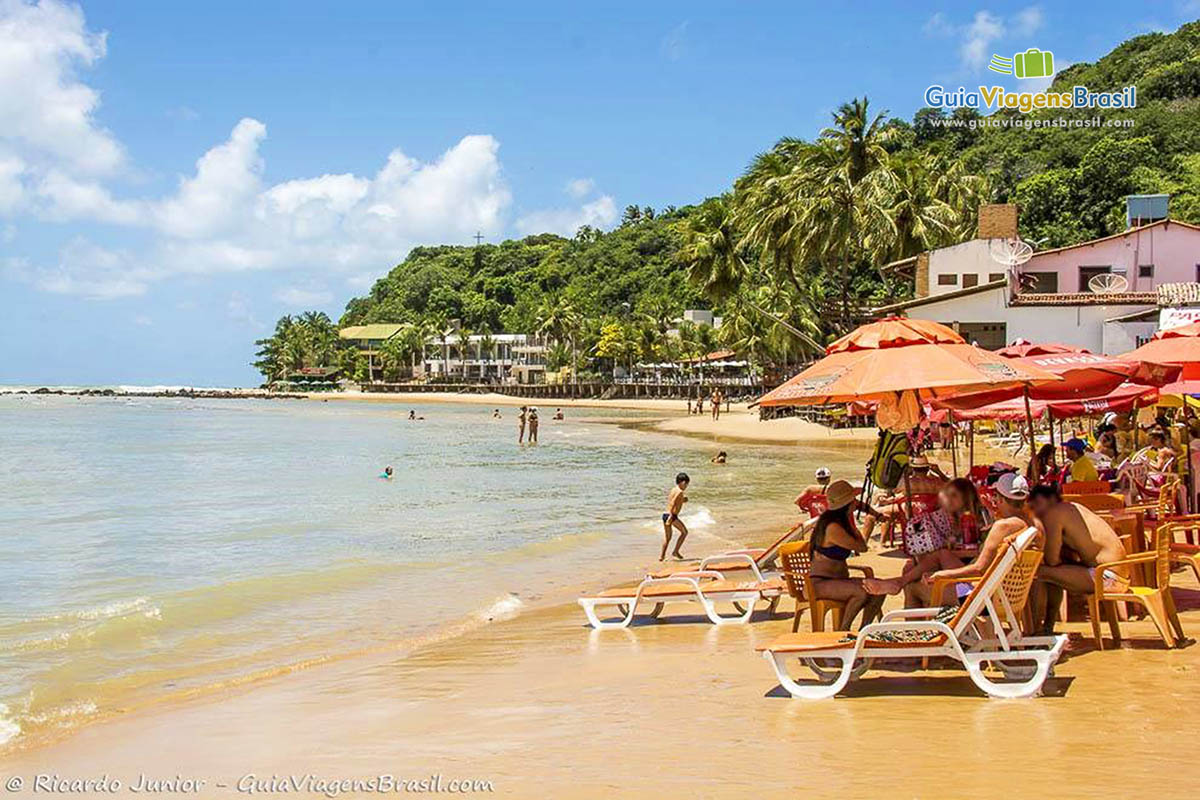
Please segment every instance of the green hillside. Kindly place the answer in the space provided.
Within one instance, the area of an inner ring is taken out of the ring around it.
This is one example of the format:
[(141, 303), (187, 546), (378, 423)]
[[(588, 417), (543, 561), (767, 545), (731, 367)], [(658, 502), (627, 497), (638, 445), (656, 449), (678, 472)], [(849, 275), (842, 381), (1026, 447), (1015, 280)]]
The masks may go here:
[[(952, 128), (938, 109), (921, 109), (910, 122), (880, 114), (863, 98), (844, 105), (816, 141), (785, 139), (752, 159), (743, 176), (724, 195), (678, 209), (627, 208), (619, 227), (607, 232), (585, 228), (569, 239), (547, 234), (478, 247), (417, 247), (363, 296), (350, 299), (339, 325), (409, 321), (433, 330), (456, 318), (472, 332), (546, 332), (576, 343), (580, 370), (602, 369), (614, 360), (671, 358), (721, 344), (734, 347), (762, 365), (794, 362), (846, 328), (871, 304), (904, 297), (908, 287), (883, 281), (877, 268), (888, 261), (971, 237), (979, 202), (1019, 202), (1023, 237), (1050, 248), (1122, 230), (1125, 194), (1169, 192), (1173, 218), (1200, 223), (1200, 21), (1168, 34), (1148, 34), (1125, 42), (1094, 64), (1074, 64), (1058, 74), (1052, 88), (1063, 91), (1080, 84), (1099, 91), (1138, 85), (1138, 107), (1129, 110), (998, 112), (993, 119), (1100, 118), (1100, 124), (1083, 127), (980, 126), (978, 113), (961, 109), (949, 117), (966, 124)], [(265, 375), (345, 357), (329, 339), (333, 324), (308, 314), (304, 320), (282, 319), (276, 336), (264, 342), (258, 365)], [(664, 336), (679, 312), (688, 307), (711, 307), (728, 321), (719, 333), (685, 328), (682, 341)], [(570, 359), (564, 346), (555, 353), (556, 366)]]

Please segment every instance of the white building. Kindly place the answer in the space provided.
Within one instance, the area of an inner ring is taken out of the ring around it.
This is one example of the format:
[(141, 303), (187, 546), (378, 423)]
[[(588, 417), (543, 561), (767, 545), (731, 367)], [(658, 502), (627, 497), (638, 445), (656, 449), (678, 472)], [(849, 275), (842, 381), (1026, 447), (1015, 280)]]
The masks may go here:
[[(980, 209), (979, 238), (890, 264), (884, 269), (913, 279), (915, 299), (873, 309), (877, 315), (899, 315), (940, 322), (955, 328), (966, 340), (993, 350), (1019, 338), (1034, 342), (1057, 342), (1115, 355), (1136, 348), (1159, 327), (1160, 317), (1185, 321), (1200, 311), (1200, 296), (1195, 281), (1200, 275), (1200, 227), (1164, 219), (1093, 241), (1034, 253), (1027, 262), (1010, 269), (992, 256), (1004, 242), (1017, 239), (1017, 210), (1015, 206), (986, 206)], [(1096, 281), (1096, 275), (1113, 276)]]
[(447, 334), (445, 346), (437, 339), (426, 343), (423, 359), (424, 373), (428, 376), (467, 382), (487, 382), (542, 383), (545, 377), (547, 342), (545, 338), (526, 334), (512, 334), (470, 335), (465, 346), (456, 332)]

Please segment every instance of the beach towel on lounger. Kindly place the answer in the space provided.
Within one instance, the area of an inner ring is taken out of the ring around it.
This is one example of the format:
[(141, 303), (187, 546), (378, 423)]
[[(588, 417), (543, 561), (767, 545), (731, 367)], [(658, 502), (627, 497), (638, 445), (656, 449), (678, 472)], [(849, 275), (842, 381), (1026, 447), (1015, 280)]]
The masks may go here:
[[(929, 630), (903, 630), (901, 631), (880, 631), (869, 634), (868, 641), (872, 641), (892, 644), (899, 643), (916, 643), (935, 640), (944, 634)], [(959, 610), (957, 606), (942, 606), (931, 620), (947, 624), (953, 621)], [(850, 633), (840, 641), (850, 643), (856, 641), (856, 634)]]

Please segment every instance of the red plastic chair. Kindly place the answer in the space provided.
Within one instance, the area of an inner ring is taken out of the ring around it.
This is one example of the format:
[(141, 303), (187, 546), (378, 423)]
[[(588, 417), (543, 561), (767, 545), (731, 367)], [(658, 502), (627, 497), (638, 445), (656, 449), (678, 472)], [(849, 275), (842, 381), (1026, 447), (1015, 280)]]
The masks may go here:
[[(892, 547), (895, 543), (895, 532), (898, 528), (900, 535), (900, 545), (902, 549), (906, 549), (905, 534), (909, 519), (908, 514), (908, 503), (901, 497), (896, 501), (888, 526), (883, 535), (882, 541)], [(916, 494), (911, 497), (912, 514), (918, 516), (935, 510), (938, 506), (938, 494)]]

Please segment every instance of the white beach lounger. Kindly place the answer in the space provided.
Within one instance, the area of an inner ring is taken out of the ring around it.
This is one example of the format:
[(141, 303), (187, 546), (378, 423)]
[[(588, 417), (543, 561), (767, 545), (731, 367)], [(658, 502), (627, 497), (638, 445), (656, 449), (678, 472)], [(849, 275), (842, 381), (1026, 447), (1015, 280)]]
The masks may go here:
[[(847, 632), (830, 632), (787, 634), (760, 648), (782, 685), (793, 697), (810, 699), (833, 698), (853, 678), (861, 676), (875, 659), (950, 657), (962, 663), (974, 683), (989, 696), (1008, 698), (1028, 697), (1038, 694), (1066, 643), (1067, 636), (1022, 636), (1019, 626), (992, 625), (992, 620), (1017, 620), (1003, 586), (1006, 576), (1038, 534), (1031, 526), (1015, 538), (992, 563), (952, 619), (945, 623), (936, 619), (941, 609), (909, 609), (890, 612), (879, 622), (866, 626), (846, 642)], [(817, 675), (818, 682), (801, 684), (791, 677), (784, 666), (792, 658), (799, 658)], [(1000, 670), (1010, 682), (996, 682), (982, 672), (987, 663)], [(840, 668), (828, 669), (817, 663), (840, 662)], [(1032, 578), (1030, 574), (1023, 583), (1026, 594)]]
[[(743, 624), (749, 621), (759, 601), (768, 601), (768, 610), (773, 612), (786, 588), (780, 579), (740, 581), (726, 580), (720, 571), (696, 570), (663, 578), (647, 577), (636, 586), (610, 589), (594, 595), (586, 595), (577, 599), (592, 626), (597, 629), (628, 627), (635, 617), (639, 604), (654, 603), (649, 616), (656, 619), (667, 604), (698, 604), (714, 625)], [(595, 610), (599, 607), (616, 608), (622, 616), (605, 621), (600, 619)], [(731, 603), (738, 613), (734, 615), (721, 615), (716, 609), (716, 603)]]
[(693, 561), (665, 566), (650, 573), (647, 577), (658, 578), (668, 578), (673, 576), (696, 571), (706, 571), (727, 572), (749, 570), (760, 583), (777, 575), (770, 569), (778, 557), (779, 550), (782, 546), (803, 536), (815, 526), (815, 518), (797, 523), (767, 547), (762, 549), (745, 549), (728, 551), (708, 556), (698, 562)]

